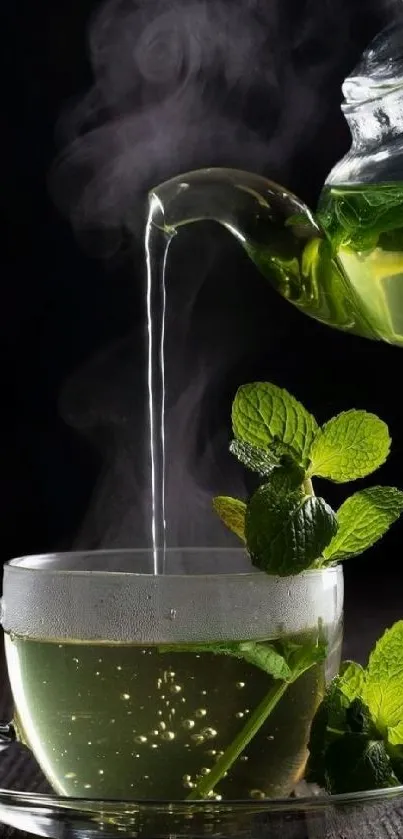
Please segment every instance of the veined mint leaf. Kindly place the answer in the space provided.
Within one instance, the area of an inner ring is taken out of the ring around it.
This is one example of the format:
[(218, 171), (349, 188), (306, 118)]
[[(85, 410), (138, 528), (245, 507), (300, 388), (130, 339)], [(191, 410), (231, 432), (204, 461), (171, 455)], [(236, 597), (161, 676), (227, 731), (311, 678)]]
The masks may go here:
[(346, 559), (362, 553), (379, 539), (388, 529), (393, 522), (399, 517), (403, 510), (403, 492), (393, 487), (384, 487), (378, 486), (360, 491), (348, 498), (337, 511), (338, 531), (323, 552), (324, 557), (328, 560)]
[(274, 499), (278, 499), (282, 496), (291, 492), (296, 492), (301, 498), (305, 497), (302, 485), (305, 476), (305, 472), (297, 463), (290, 458), (284, 458), (284, 464), (279, 466), (274, 469), (266, 485), (270, 487), (271, 493)]
[(346, 710), (346, 724), (351, 733), (365, 734), (372, 739), (381, 739), (381, 736), (373, 722), (369, 709), (362, 700), (363, 699), (356, 697), (351, 703)]
[(241, 540), (245, 542), (245, 532), (244, 534), (245, 522), (246, 504), (242, 501), (235, 498), (224, 496), (218, 496), (213, 499), (213, 508), (228, 529), (235, 533)]
[(403, 744), (403, 621), (399, 621), (386, 631), (378, 641), (369, 658), (363, 694), (363, 700), (368, 706), (376, 726), (392, 746)]
[(326, 752), (326, 789), (333, 794), (339, 794), (392, 787), (400, 784), (393, 771), (390, 759), (387, 753), (383, 740), (373, 740), (365, 734), (349, 733), (331, 743)]
[(353, 661), (344, 661), (341, 666), (338, 681), (339, 688), (344, 695), (350, 702), (362, 696), (365, 682), (365, 670), (361, 665)]
[(302, 483), (305, 475), (305, 470), (298, 465), (299, 456), (292, 447), (275, 439), (267, 448), (261, 448), (253, 445), (243, 440), (235, 439), (230, 444), (230, 450), (244, 466), (264, 477), (272, 475), (276, 467), (285, 466), (290, 473), (292, 471), (299, 476), (298, 483)]
[(273, 645), (266, 643), (249, 641), (239, 643), (239, 651), (243, 659), (258, 667), (275, 679), (280, 679), (288, 681), (292, 677), (292, 672), (283, 655), (276, 651)]
[(375, 470), (386, 460), (390, 447), (390, 439), (387, 425), (375, 415), (361, 410), (350, 410), (336, 416), (319, 429), (312, 444), (310, 474), (330, 479), (336, 482), (345, 482), (366, 476)]
[(230, 443), (230, 450), (238, 459), (243, 465), (262, 476), (268, 476), (280, 462), (280, 457), (270, 448), (261, 448), (253, 445), (244, 440), (236, 439)]
[(236, 393), (232, 408), (232, 418), (233, 430), (236, 438), (260, 448), (266, 448), (276, 441), (291, 446), (297, 457), (300, 465), (307, 466), (312, 443), (318, 427), (315, 419), (298, 401), (285, 390), (270, 383), (259, 382), (241, 386)]
[(299, 489), (281, 495), (271, 481), (258, 489), (251, 498), (246, 510), (245, 525), (246, 543), (254, 565), (270, 574), (282, 576), (297, 574), (311, 566), (313, 562), (321, 556), (325, 547), (329, 543), (337, 528), (336, 518), (330, 506), (321, 498), (314, 496), (304, 496)]
[(403, 719), (401, 719), (394, 725), (388, 726), (388, 742), (392, 745), (403, 745)]
[(193, 644), (179, 645), (181, 644), (169, 645), (161, 645), (158, 650), (162, 653), (177, 652), (190, 653), (208, 653), (216, 655), (225, 655), (242, 659), (262, 670), (273, 678), (288, 681), (292, 677), (292, 672), (283, 655), (275, 649), (273, 645), (266, 642), (246, 641), (244, 642), (225, 642)]

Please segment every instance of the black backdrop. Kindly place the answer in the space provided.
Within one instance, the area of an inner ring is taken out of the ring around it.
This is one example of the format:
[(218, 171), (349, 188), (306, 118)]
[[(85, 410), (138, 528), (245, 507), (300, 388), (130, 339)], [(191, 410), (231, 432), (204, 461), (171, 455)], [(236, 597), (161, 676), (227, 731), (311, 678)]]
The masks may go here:
[[(34, 3), (17, 0), (3, 9), (3, 55), (2, 140), (6, 142), (2, 157), (3, 249), (1, 337), (3, 406), (1, 414), (2, 561), (21, 553), (70, 548), (80, 529), (104, 465), (104, 451), (110, 451), (111, 437), (106, 423), (99, 422), (91, 439), (89, 433), (93, 385), (105, 416), (115, 398), (119, 403), (117, 410), (139, 427), (135, 414), (141, 401), (138, 390), (131, 395), (131, 376), (138, 381), (143, 337), (143, 259), (140, 239), (111, 259), (90, 256), (48, 195), (47, 174), (56, 152), (55, 123), (67, 101), (80, 95), (92, 81), (86, 46), (86, 25), (97, 4), (91, 0), (38, 0)], [(171, 275), (181, 290), (191, 281), (203, 286), (189, 320), (186, 348), (186, 375), (200, 360), (202, 343), (211, 339), (210, 352), (224, 376), (217, 377), (210, 357), (211, 381), (203, 393), (204, 424), (219, 448), (225, 445), (230, 398), (237, 383), (253, 378), (268, 378), (293, 391), (322, 421), (345, 407), (362, 407), (380, 414), (390, 425), (394, 448), (388, 464), (379, 472), (379, 482), (403, 485), (403, 408), (399, 397), (402, 350), (334, 332), (302, 316), (267, 288), (227, 234), (207, 226), (185, 234), (172, 250)], [(348, 16), (348, 38), (338, 42), (333, 69), (306, 138), (296, 145), (287, 166), (274, 172), (266, 165), (259, 169), (283, 181), (313, 207), (328, 170), (348, 149), (349, 134), (340, 111), (340, 83), (385, 17), (385, 8), (357, 2), (347, 3), (328, 3), (337, 19)], [(401, 543), (403, 525), (399, 525), (364, 559), (357, 559), (346, 569), (348, 596), (348, 653), (361, 655), (358, 637), (364, 635), (367, 648), (378, 628), (400, 615)], [(130, 475), (135, 463), (135, 430), (132, 446), (126, 420), (125, 443), (128, 460), (120, 494), (118, 468), (112, 478), (114, 516), (127, 522), (121, 534), (117, 522), (104, 539), (98, 522), (85, 544), (132, 544), (134, 526), (127, 525), (131, 507)], [(86, 367), (78, 396), (85, 418), (80, 432), (66, 421), (59, 398), (68, 379), (99, 352), (117, 345), (115, 366)], [(225, 483), (220, 463), (206, 467), (199, 431), (194, 429), (188, 455), (205, 491)], [(248, 115), (263, 141), (270, 139), (270, 94), (251, 90)], [(306, 15), (316, 15), (314, 6), (286, 1), (282, 13), (294, 38)], [(225, 162), (225, 140), (217, 156), (200, 145), (179, 169)], [(297, 73), (314, 61), (320, 39), (295, 55)], [(118, 398), (112, 388), (121, 357), (126, 370)], [(165, 162), (160, 174), (167, 176), (177, 173), (179, 160)], [(144, 187), (133, 199), (140, 220), (144, 211)], [(173, 379), (178, 394), (182, 385), (180, 364)], [(332, 487), (328, 495), (335, 504), (344, 494)], [(176, 486), (173, 507), (181, 507), (181, 487)], [(108, 498), (103, 498), (101, 512), (108, 516)], [(280, 108), (295, 107), (284, 99)]]

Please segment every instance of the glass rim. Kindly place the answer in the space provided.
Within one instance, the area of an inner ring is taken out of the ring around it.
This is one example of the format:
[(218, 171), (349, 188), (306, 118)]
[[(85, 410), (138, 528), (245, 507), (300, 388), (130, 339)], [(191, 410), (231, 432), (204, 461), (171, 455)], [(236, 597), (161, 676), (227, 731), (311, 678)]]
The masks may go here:
[[(41, 573), (49, 575), (86, 576), (115, 576), (145, 578), (156, 576), (153, 570), (141, 571), (121, 570), (65, 568), (51, 567), (46, 562), (67, 559), (114, 557), (154, 557), (156, 552), (153, 548), (112, 548), (89, 550), (58, 551), (34, 554), (27, 554), (11, 558), (3, 564), (3, 572), (6, 568), (9, 572), (22, 572)], [(208, 578), (216, 577), (232, 579), (237, 578), (265, 578), (291, 580), (297, 577), (322, 577), (343, 568), (341, 563), (337, 563), (317, 568), (312, 568), (287, 577), (279, 577), (260, 570), (251, 564), (250, 569), (224, 572), (201, 571), (192, 575), (188, 573), (170, 573), (166, 575), (171, 579), (187, 578), (193, 576)], [(180, 554), (189, 556), (193, 554), (203, 556), (215, 554), (222, 556), (229, 555), (240, 557), (244, 555), (249, 558), (245, 547), (186, 547), (167, 547), (164, 552), (168, 557)]]
[(343, 570), (339, 565), (288, 576), (271, 575), (254, 568), (244, 549), (187, 549), (187, 553), (181, 548), (171, 550), (164, 573), (156, 573), (153, 550), (133, 552), (129, 549), (45, 554), (17, 558), (4, 566), (1, 622), (5, 632), (44, 640), (45, 638), (128, 643), (198, 643), (222, 640), (239, 640), (278, 637), (316, 627), (319, 616), (329, 626), (340, 619), (343, 603)]

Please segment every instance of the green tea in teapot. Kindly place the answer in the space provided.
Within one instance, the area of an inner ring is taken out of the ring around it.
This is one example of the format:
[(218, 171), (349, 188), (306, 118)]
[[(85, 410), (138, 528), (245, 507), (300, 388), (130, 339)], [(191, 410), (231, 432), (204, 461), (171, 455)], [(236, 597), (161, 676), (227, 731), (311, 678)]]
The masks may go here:
[(376, 335), (394, 343), (403, 343), (403, 182), (373, 184), (329, 186), (323, 189), (317, 216), (331, 244), (333, 255), (341, 265), (359, 300), (364, 301), (367, 317), (372, 324)]

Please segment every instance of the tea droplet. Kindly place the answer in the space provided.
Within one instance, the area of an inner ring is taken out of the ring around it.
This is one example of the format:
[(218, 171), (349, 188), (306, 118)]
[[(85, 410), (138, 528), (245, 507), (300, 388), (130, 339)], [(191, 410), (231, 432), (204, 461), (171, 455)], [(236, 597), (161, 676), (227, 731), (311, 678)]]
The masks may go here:
[(195, 724), (195, 722), (191, 719), (184, 719), (181, 724), (184, 729), (186, 730), (190, 730), (194, 728)]
[(195, 716), (198, 718), (202, 718), (206, 716), (207, 714), (207, 710), (204, 708), (200, 708), (195, 711)]
[(258, 799), (262, 800), (266, 797), (264, 792), (261, 790), (257, 789), (253, 789), (249, 791), (249, 796), (254, 799)]
[(209, 739), (213, 738), (217, 736), (217, 732), (214, 728), (209, 727), (202, 730), (201, 734), (205, 737)]

